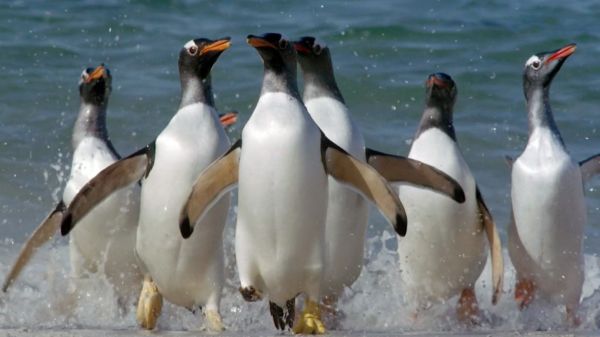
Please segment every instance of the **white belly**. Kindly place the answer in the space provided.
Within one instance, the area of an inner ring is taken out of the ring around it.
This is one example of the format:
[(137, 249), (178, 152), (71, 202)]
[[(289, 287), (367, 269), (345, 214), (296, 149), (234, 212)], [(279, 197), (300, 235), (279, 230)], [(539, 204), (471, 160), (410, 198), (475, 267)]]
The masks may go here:
[(414, 141), (409, 156), (440, 169), (458, 182), (465, 192), (466, 201), (462, 204), (458, 204), (450, 198), (433, 191), (406, 185), (399, 186), (399, 196), (405, 207), (409, 223), (407, 235), (399, 240), (398, 245), (401, 273), (407, 296), (413, 303), (422, 305), (427, 302), (444, 300), (457, 294), (466, 287), (473, 287), (485, 265), (487, 254), (483, 229), (479, 219), (476, 195), (476, 183), (456, 143), (449, 137), (438, 129), (429, 129)]
[[(118, 191), (102, 202), (80, 221), (70, 234), (71, 258), (72, 268), (75, 276), (81, 276), (87, 272), (103, 272), (114, 286), (118, 294), (123, 297), (131, 297), (136, 296), (141, 284), (141, 275), (134, 252), (137, 222), (139, 211), (139, 186), (134, 186)], [(116, 157), (112, 154), (104, 142), (94, 137), (87, 137), (82, 140), (74, 152), (70, 176), (63, 194), (63, 200), (67, 206), (72, 200), (81, 187), (103, 169), (116, 161)]]
[[(323, 295), (339, 295), (345, 286), (351, 286), (358, 277), (362, 269), (364, 257), (364, 243), (369, 211), (367, 201), (360, 195), (329, 177), (328, 205), (325, 236), (325, 268), (323, 272)], [(329, 97), (320, 97), (305, 102), (306, 108), (319, 127), (329, 139), (361, 161), (365, 161), (365, 147), (363, 138), (359, 130), (350, 119), (350, 114), (345, 105), (336, 100)]]
[(512, 261), (520, 277), (533, 278), (543, 294), (559, 303), (567, 304), (575, 304), (579, 302), (583, 280), (583, 233), (586, 220), (586, 212), (582, 181), (579, 165), (574, 163), (558, 142), (548, 131), (538, 131), (533, 134), (525, 151), (513, 164), (511, 195), (515, 226), (509, 229), (509, 250)]
[(314, 292), (308, 296), (318, 296), (323, 257), (322, 250), (327, 203), (327, 179), (321, 159), (320, 142), (320, 131), (309, 117), (300, 102), (282, 93), (262, 95), (253, 114), (243, 130), (243, 146), (240, 161), (238, 207), (238, 215), (236, 231), (236, 254), (242, 287), (251, 285), (268, 294), (270, 300), (280, 304), (302, 292)]
[(140, 220), (136, 250), (147, 271), (156, 283), (162, 295), (171, 302), (191, 309), (204, 304), (212, 297), (220, 296), (223, 278), (222, 230), (225, 224), (229, 205), (229, 194), (219, 201), (195, 227), (193, 235), (185, 241), (181, 236), (178, 223), (180, 212), (199, 173), (228, 149), (229, 142), (214, 112), (211, 108), (202, 104), (196, 104), (180, 110), (173, 118), (156, 140), (156, 151), (154, 165), (148, 177), (143, 181)]

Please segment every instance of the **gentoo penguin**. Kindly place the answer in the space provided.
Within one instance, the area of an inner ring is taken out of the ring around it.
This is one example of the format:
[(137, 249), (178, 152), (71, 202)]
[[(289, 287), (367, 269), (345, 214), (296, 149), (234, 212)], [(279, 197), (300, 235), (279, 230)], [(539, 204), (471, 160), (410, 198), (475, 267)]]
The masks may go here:
[(557, 304), (565, 305), (567, 320), (573, 324), (578, 325), (577, 313), (584, 279), (583, 238), (586, 215), (583, 182), (600, 170), (599, 157), (593, 157), (579, 164), (570, 157), (553, 118), (549, 102), (549, 92), (552, 81), (565, 61), (576, 49), (574, 43), (552, 52), (544, 52), (533, 55), (526, 61), (523, 73), (523, 84), (529, 118), (529, 138), (525, 150), (512, 164), (512, 185), (511, 190), (513, 219), (509, 227), (509, 254), (517, 273), (517, 283), (515, 289), (515, 298), (521, 310), (527, 306), (537, 293)]
[(104, 198), (120, 188), (141, 180), (141, 197), (139, 221), (135, 250), (145, 270), (144, 284), (138, 305), (138, 320), (143, 328), (153, 329), (161, 309), (163, 295), (169, 302), (194, 310), (204, 306), (208, 329), (221, 332), (223, 326), (219, 312), (220, 299), (223, 281), (223, 263), (222, 232), (225, 224), (229, 205), (229, 196), (220, 199), (198, 226), (200, 230), (187, 240), (182, 239), (178, 227), (179, 214), (191, 190), (192, 185), (199, 173), (228, 149), (230, 144), (215, 109), (210, 77), (210, 71), (220, 54), (230, 46), (230, 38), (214, 40), (197, 39), (187, 42), (179, 53), (179, 70), (182, 92), (179, 109), (166, 127), (150, 145), (107, 168), (86, 185), (68, 208), (61, 225), (63, 233), (68, 232), (88, 210), (92, 208)]
[[(72, 273), (75, 278), (80, 278), (87, 274), (98, 272), (104, 273), (115, 289), (120, 301), (133, 300), (139, 291), (142, 278), (132, 247), (135, 243), (139, 208), (139, 186), (131, 186), (116, 193), (106, 200), (81, 220), (82, 225), (73, 232), (69, 239), (70, 257)], [(106, 127), (106, 115), (108, 100), (111, 90), (111, 76), (109, 71), (103, 64), (95, 68), (88, 68), (82, 72), (79, 85), (81, 101), (79, 112), (73, 131), (72, 144), (74, 150), (70, 176), (65, 187), (61, 201), (33, 233), (22, 249), (3, 286), (5, 292), (32, 256), (36, 249), (45, 243), (57, 232), (65, 210), (65, 205), (69, 205), (78, 191), (99, 172), (120, 158), (110, 141)]]
[(466, 199), (462, 205), (433, 192), (409, 186), (399, 186), (399, 195), (405, 206), (411, 229), (405, 239), (399, 241), (398, 248), (403, 285), (408, 301), (418, 311), (425, 308), (430, 303), (444, 301), (455, 295), (460, 294), (457, 310), (458, 319), (464, 323), (476, 322), (479, 314), (474, 286), (484, 267), (487, 259), (486, 234), (491, 251), (493, 296), (491, 301), (495, 304), (502, 288), (503, 268), (501, 245), (497, 230), (473, 176), (462, 155), (456, 139), (453, 123), (453, 109), (457, 93), (455, 82), (447, 74), (437, 73), (429, 76), (426, 82), (426, 105), (409, 153), (409, 157), (436, 167), (453, 178), (462, 186)]
[[(236, 256), (241, 285), (240, 292), (246, 301), (256, 301), (263, 297), (268, 297), (275, 326), (281, 330), (290, 325), (296, 333), (325, 333), (318, 304), (320, 299), (324, 264), (324, 238), (328, 193), (328, 175), (353, 186), (375, 203), (401, 236), (406, 232), (404, 212), (401, 203), (385, 179), (369, 166), (354, 158), (327, 138), (310, 117), (299, 95), (296, 80), (296, 53), (291, 43), (279, 33), (269, 33), (261, 36), (248, 35), (247, 42), (259, 52), (264, 64), (264, 74), (261, 94), (253, 113), (242, 131), (242, 138), (220, 159), (207, 168), (199, 177), (182, 212), (180, 225), (182, 235), (188, 238), (199, 225), (193, 226), (220, 194), (237, 184), (239, 189), (236, 234)], [(306, 294), (305, 309), (294, 325), (294, 298), (301, 293)]]
[[(335, 79), (329, 48), (312, 37), (303, 37), (294, 44), (303, 73), (304, 83), (303, 100), (310, 115), (327, 137), (358, 160), (365, 162), (368, 156), (375, 169), (380, 169), (379, 173), (390, 181), (401, 178), (402, 181), (430, 187), (448, 195), (459, 202), (464, 202), (464, 194), (458, 183), (442, 172), (426, 164), (402, 157), (383, 154), (369, 149), (365, 152), (365, 142), (359, 129), (353, 121)], [(335, 301), (345, 287), (351, 286), (359, 276), (363, 266), (365, 237), (368, 220), (368, 202), (358, 193), (338, 182), (332, 177), (328, 177), (329, 188), (326, 230), (325, 264), (322, 293), (324, 306), (335, 314)]]

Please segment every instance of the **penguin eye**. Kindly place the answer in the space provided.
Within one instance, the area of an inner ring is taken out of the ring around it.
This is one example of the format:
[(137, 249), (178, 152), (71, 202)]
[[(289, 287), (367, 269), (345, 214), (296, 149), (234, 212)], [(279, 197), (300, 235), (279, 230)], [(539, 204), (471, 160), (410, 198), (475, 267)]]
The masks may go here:
[(538, 70), (540, 68), (541, 64), (541, 62), (537, 60), (535, 61), (533, 61), (531, 65), (532, 65), (533, 69)]
[(286, 49), (288, 46), (288, 41), (284, 39), (283, 39), (279, 41), (279, 48), (282, 49)]
[(320, 45), (317, 44), (313, 46), (313, 51), (315, 55), (320, 55), (322, 51), (322, 49)]
[(193, 56), (194, 54), (195, 56), (198, 51), (198, 47), (194, 45), (193, 45), (188, 48), (188, 53)]

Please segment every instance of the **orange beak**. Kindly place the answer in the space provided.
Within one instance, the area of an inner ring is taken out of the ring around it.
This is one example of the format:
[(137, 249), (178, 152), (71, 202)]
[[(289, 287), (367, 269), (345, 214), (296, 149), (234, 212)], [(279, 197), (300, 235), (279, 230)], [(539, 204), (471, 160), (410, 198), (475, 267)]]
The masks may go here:
[(550, 56), (545, 62), (546, 64), (555, 60), (559, 59), (563, 59), (569, 56), (575, 52), (576, 48), (576, 44), (573, 43), (566, 46), (560, 49)]
[(237, 121), (237, 112), (229, 112), (220, 116), (220, 121), (223, 127), (228, 127), (236, 123)]
[(294, 47), (298, 53), (305, 54), (310, 54), (311, 52), (311, 51), (304, 43), (300, 42), (295, 42), (294, 45)]
[(427, 81), (427, 85), (428, 87), (432, 87), (433, 85), (443, 88), (448, 86), (448, 83), (440, 79), (435, 76), (430, 76)]
[(100, 65), (89, 75), (85, 82), (88, 83), (92, 81), (100, 78), (104, 75), (105, 71), (105, 67), (102, 65)]
[(200, 55), (202, 55), (208, 52), (221, 52), (227, 49), (231, 46), (230, 38), (228, 37), (226, 38), (220, 39), (209, 44), (205, 46), (199, 54)]
[(249, 35), (247, 39), (247, 43), (251, 45), (252, 47), (257, 48), (263, 47), (276, 49), (276, 46), (264, 39), (260, 37)]

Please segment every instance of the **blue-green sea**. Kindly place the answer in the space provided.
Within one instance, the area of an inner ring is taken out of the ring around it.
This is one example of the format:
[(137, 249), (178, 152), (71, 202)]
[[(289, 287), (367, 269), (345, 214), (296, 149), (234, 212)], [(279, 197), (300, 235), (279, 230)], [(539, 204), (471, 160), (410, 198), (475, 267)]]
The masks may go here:
[[(23, 242), (61, 196), (71, 163), (71, 131), (80, 104), (77, 85), (82, 69), (105, 63), (114, 78), (107, 119), (110, 136), (117, 150), (125, 156), (152, 141), (177, 110), (180, 90), (177, 67), (178, 50), (191, 38), (231, 36), (233, 46), (221, 56), (212, 73), (216, 104), (221, 111), (238, 110), (238, 124), (228, 131), (232, 140), (237, 139), (257, 100), (262, 78), (262, 64), (256, 52), (245, 41), (246, 35), (277, 31), (292, 39), (311, 34), (326, 42), (331, 50), (337, 81), (354, 118), (370, 147), (395, 154), (407, 154), (424, 106), (424, 81), (429, 73), (444, 71), (454, 78), (459, 89), (454, 118), (458, 141), (505, 240), (510, 207), (510, 178), (504, 155), (516, 156), (524, 149), (528, 134), (522, 79), (523, 64), (534, 53), (556, 49), (574, 41), (578, 50), (568, 59), (552, 85), (551, 102), (557, 123), (571, 155), (578, 161), (600, 152), (600, 1), (479, 1), (469, 0), (447, 1), (274, 1), (116, 1), (5, 1), (0, 6), (0, 278), (4, 276)], [(0, 329), (17, 327), (40, 328), (137, 329), (133, 310), (121, 311), (105, 280), (90, 278), (86, 297), (77, 299), (77, 311), (68, 315), (60, 313), (69, 268), (67, 240), (58, 237), (39, 253), (9, 294), (0, 295)], [(347, 331), (395, 333), (410, 331), (449, 332), (469, 331), (453, 318), (455, 300), (431, 308), (427, 317), (415, 322), (403, 304), (395, 255), (396, 237), (380, 215), (372, 211), (365, 270), (356, 285), (344, 295), (339, 305), (345, 313), (340, 326)], [(565, 330), (561, 309), (542, 302), (520, 314), (513, 301), (514, 269), (507, 263), (504, 294), (498, 306), (491, 306), (488, 269), (476, 287), (484, 315), (483, 323), (473, 331), (506, 331)], [(600, 264), (600, 178), (586, 185), (589, 220), (585, 235), (586, 275), (581, 313), (584, 322), (576, 331), (600, 333)], [(276, 335), (265, 304), (246, 304), (236, 292), (237, 282), (231, 242), (235, 215), (235, 208), (225, 235), (228, 263), (228, 280), (222, 307), (225, 322), (233, 332), (251, 331)], [(164, 330), (192, 330), (201, 325), (202, 318), (168, 304), (158, 326)]]

